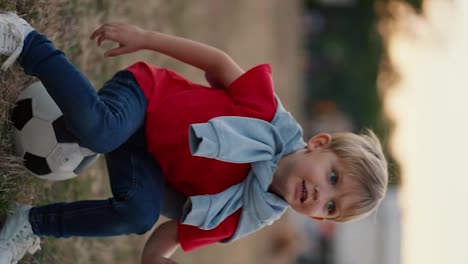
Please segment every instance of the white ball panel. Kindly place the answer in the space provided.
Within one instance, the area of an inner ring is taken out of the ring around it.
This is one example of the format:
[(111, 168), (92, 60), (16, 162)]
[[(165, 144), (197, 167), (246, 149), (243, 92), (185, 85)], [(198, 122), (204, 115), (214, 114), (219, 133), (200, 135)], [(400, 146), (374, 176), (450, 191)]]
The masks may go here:
[(32, 103), (32, 108), (33, 116), (49, 121), (53, 121), (62, 115), (61, 111), (52, 98), (51, 98), (46, 89), (40, 82), (38, 82), (33, 84), (29, 87), (27, 89), (32, 91), (31, 95), (33, 96)]
[(31, 98), (35, 97), (38, 93), (38, 89), (39, 91), (41, 89), (40, 86), (43, 86), (41, 82), (36, 82), (23, 89), (17, 98), (17, 101), (19, 101), (23, 99)]
[[(15, 146), (15, 150), (17, 154), (23, 157), (26, 152), (45, 158), (52, 173), (45, 175), (37, 175), (31, 172), (31, 174), (41, 179), (56, 181), (69, 179), (77, 176), (73, 171), (77, 169), (86, 157), (93, 156), (93, 162), (98, 158), (98, 154), (75, 143), (58, 143), (51, 123), (62, 115), (61, 111), (48, 93), (46, 89), (40, 81), (32, 84), (22, 91), (16, 101), (27, 99), (32, 99), (32, 106), (31, 104), (33, 118), (27, 122), (21, 131), (15, 129), (14, 134)], [(87, 166), (92, 163), (92, 162), (86, 161)]]
[(78, 176), (73, 173), (74, 172), (65, 171), (58, 171), (45, 175), (41, 176), (35, 175), (33, 175), (41, 179), (55, 181), (60, 181), (70, 179), (75, 177)]
[(96, 154), (96, 153), (92, 151), (87, 148), (83, 147), (80, 146), (80, 149), (83, 155), (86, 156), (90, 156)]
[(20, 133), (21, 137), (19, 142), (23, 142), (24, 150), (38, 156), (45, 157), (50, 153), (57, 144), (54, 132), (51, 123), (37, 118), (32, 118), (23, 128)]
[(56, 145), (54, 149), (46, 159), (50, 167), (53, 172), (57, 171), (73, 171), (80, 163), (84, 157), (80, 150), (79, 144), (75, 143), (61, 143)]
[(23, 142), (21, 140), (21, 132), (14, 127), (13, 128), (13, 143), (15, 155), (19, 156), (19, 157), (23, 158), (25, 153), (23, 145), (22, 146)]

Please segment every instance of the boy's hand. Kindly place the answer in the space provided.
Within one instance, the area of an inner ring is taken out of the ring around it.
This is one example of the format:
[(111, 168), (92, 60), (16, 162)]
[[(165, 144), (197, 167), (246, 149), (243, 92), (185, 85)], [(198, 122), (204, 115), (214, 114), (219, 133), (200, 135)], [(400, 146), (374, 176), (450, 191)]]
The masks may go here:
[(136, 26), (124, 23), (106, 23), (93, 32), (89, 39), (93, 40), (97, 38), (97, 43), (99, 47), (103, 41), (108, 40), (116, 42), (119, 44), (119, 47), (106, 51), (104, 54), (105, 57), (120, 55), (137, 51), (144, 48), (144, 37), (146, 31)]

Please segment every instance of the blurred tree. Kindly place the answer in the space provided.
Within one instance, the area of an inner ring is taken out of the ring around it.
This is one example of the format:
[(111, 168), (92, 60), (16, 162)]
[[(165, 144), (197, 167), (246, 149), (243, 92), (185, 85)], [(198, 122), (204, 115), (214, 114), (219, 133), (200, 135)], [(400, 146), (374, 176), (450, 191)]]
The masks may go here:
[(306, 78), (309, 103), (314, 104), (316, 100), (333, 100), (347, 113), (351, 115), (356, 127), (368, 126), (374, 123), (378, 110), (376, 82), (381, 44), (375, 29), (376, 18), (371, 4), (364, 5), (357, 2), (352, 5), (330, 5), (322, 4), (308, 5), (308, 12), (306, 16), (313, 16), (311, 20), (321, 21), (321, 29), (309, 30), (310, 34), (305, 43), (308, 56), (308, 64)]
[[(305, 47), (307, 56), (306, 61), (305, 77), (307, 101), (306, 109), (311, 109), (320, 102), (327, 101), (334, 101), (340, 110), (350, 116), (355, 130), (359, 131), (363, 128), (372, 128), (385, 142), (388, 138), (389, 124), (383, 116), (381, 100), (378, 95), (377, 80), (379, 66), (382, 55), (382, 41), (377, 31), (378, 17), (376, 11), (376, 4), (386, 4), (394, 0), (304, 0), (305, 12), (304, 19), (306, 36)], [(392, 165), (393, 182), (398, 181), (398, 167), (391, 156), (387, 154)], [(422, 0), (405, 0), (417, 10), (421, 8)]]

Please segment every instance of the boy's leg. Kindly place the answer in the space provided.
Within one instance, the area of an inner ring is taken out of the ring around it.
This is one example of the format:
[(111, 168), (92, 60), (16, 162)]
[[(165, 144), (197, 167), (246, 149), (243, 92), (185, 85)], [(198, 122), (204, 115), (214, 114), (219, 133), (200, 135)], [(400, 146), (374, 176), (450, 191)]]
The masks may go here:
[(99, 237), (120, 235), (136, 233), (141, 234), (149, 230), (158, 219), (160, 206), (162, 202), (163, 177), (159, 168), (146, 150), (140, 143), (144, 141), (144, 128), (142, 127), (129, 141), (110, 153), (106, 154), (106, 159), (110, 175), (112, 191), (115, 197), (107, 200), (85, 201), (66, 203), (59, 203), (40, 207), (18, 206), (6, 220), (0, 231), (0, 263), (17, 263), (27, 251), (32, 254), (39, 249), (40, 236), (68, 237), (73, 236), (88, 236)]
[(29, 218), (34, 234), (41, 236), (67, 237), (74, 236), (86, 236), (99, 237), (132, 234), (142, 234), (149, 230), (158, 219), (162, 198), (164, 181), (160, 169), (152, 157), (146, 150), (144, 144), (144, 129), (143, 127), (124, 144), (106, 155), (106, 160), (108, 168), (111, 186), (114, 197), (107, 200), (83, 201), (68, 203), (60, 203), (32, 208), (29, 214)]
[(147, 102), (145, 96), (130, 72), (126, 71), (120, 72), (97, 93), (86, 77), (66, 58), (64, 53), (56, 48), (48, 38), (37, 31), (33, 31), (26, 36), (23, 50), (19, 58), (20, 63), (26, 73), (35, 76), (41, 80), (51, 96), (62, 111), (68, 129), (80, 140), (80, 144), (96, 152), (105, 153), (115, 149), (121, 144), (143, 124)]

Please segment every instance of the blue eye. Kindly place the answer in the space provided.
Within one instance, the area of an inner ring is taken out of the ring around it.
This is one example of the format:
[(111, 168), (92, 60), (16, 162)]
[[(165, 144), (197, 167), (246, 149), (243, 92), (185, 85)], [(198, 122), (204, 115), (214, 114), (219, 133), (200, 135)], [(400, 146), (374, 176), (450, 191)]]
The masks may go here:
[(330, 177), (330, 182), (332, 185), (336, 185), (338, 181), (338, 177), (334, 171), (332, 171)]
[(334, 201), (329, 201), (327, 204), (327, 210), (328, 214), (333, 214), (335, 212), (336, 206)]

